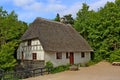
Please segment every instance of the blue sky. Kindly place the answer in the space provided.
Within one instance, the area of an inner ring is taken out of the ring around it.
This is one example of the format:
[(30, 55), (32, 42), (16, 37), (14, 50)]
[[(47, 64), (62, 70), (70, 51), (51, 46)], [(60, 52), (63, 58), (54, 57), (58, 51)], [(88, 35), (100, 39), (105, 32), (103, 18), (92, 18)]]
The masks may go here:
[(82, 6), (82, 3), (88, 3), (86, 4), (90, 6), (90, 9), (96, 10), (100, 7), (103, 7), (107, 1), (112, 2), (116, 1), (114, 0), (0, 0), (0, 6), (2, 6), (4, 10), (7, 10), (9, 12), (13, 11), (13, 9), (18, 16), (18, 19), (24, 21), (28, 23), (31, 23), (36, 17), (40, 17), (50, 19), (54, 19), (57, 13), (59, 13), (61, 17), (64, 15), (68, 14), (72, 14), (73, 16), (74, 17), (75, 17), (77, 12), (78, 12), (79, 8), (80, 10)]

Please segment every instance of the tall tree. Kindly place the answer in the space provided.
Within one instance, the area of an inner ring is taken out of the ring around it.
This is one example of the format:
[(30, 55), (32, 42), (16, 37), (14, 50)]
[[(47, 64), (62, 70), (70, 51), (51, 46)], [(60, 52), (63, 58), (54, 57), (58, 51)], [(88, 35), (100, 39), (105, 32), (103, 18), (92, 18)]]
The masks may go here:
[(60, 16), (57, 12), (57, 14), (54, 20), (55, 21), (61, 22), (60, 21)]
[(13, 70), (11, 69), (15, 66), (16, 62), (16, 61), (13, 55), (14, 55), (15, 48), (14, 48), (16, 45), (16, 43), (12, 42), (7, 42), (9, 43), (4, 43), (6, 44), (2, 45), (0, 52), (0, 68), (4, 69), (5, 70)]
[(88, 40), (90, 44), (93, 48), (95, 53), (95, 60), (108, 59), (106, 60), (115, 61), (120, 61), (120, 55), (119, 57), (120, 47), (120, 17), (120, 0), (116, 0), (115, 2), (107, 2), (107, 4), (105, 4), (105, 6), (101, 8), (97, 11), (96, 12), (91, 10), (90, 12), (89, 8), (90, 7), (85, 4), (84, 3), (82, 8), (78, 11), (74, 26), (76, 30), (80, 32), (81, 36), (82, 34), (84, 38)]
[(97, 14), (93, 11), (89, 11), (89, 6), (87, 4), (83, 4), (82, 9), (79, 10), (77, 14), (77, 17), (76, 17), (74, 26), (77, 31), (86, 39), (88, 38), (89, 31), (91, 27), (93, 24), (94, 21), (95, 23), (95, 19), (96, 15), (94, 14)]
[[(10, 69), (15, 65), (15, 58), (13, 57), (14, 55), (15, 50), (18, 45), (20, 41), (19, 40), (21, 36), (25, 31), (27, 28), (27, 24), (24, 22), (18, 20), (17, 16), (13, 10), (12, 12), (8, 14), (7, 11), (3, 10), (1, 6), (0, 11), (0, 65), (3, 65), (1, 66), (0, 67), (0, 68), (7, 69), (5, 70)], [(9, 59), (11, 60), (8, 60)]]
[[(102, 17), (101, 18), (102, 31), (101, 32), (101, 37), (103, 41), (104, 47), (102, 44), (100, 48), (102, 49), (102, 54), (103, 52), (105, 59), (106, 57), (110, 59), (109, 56), (110, 58), (111, 54), (115, 53), (116, 51), (116, 50), (120, 49), (120, 35), (119, 37), (120, 33), (120, 11), (119, 13), (120, 9), (120, 8), (118, 4), (119, 4), (120, 0), (116, 0), (115, 3), (111, 2), (108, 2), (103, 9), (102, 7), (101, 10), (99, 12)], [(111, 53), (112, 51), (113, 53)]]
[(74, 20), (72, 16), (72, 14), (67, 14), (69, 15), (64, 15), (63, 18), (65, 19), (65, 23), (68, 24), (74, 25), (72, 24), (74, 24)]

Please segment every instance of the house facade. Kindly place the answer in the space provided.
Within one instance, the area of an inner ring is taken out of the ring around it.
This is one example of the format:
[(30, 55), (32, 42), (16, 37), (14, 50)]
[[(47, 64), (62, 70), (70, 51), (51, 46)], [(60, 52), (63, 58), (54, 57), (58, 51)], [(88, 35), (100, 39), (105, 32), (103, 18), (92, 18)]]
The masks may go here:
[[(91, 59), (91, 52), (93, 51), (92, 49), (84, 38), (80, 35), (79, 34), (72, 26), (68, 24), (64, 24), (59, 22), (51, 21), (45, 19), (39, 18), (37, 18), (29, 27), (28, 29), (21, 38), (22, 42), (21, 42), (17, 51), (17, 59), (23, 63), (27, 65), (29, 64), (33, 64), (32, 66), (37, 65), (36, 67), (41, 67), (41, 65), (44, 66), (46, 62), (51, 61), (55, 67), (56, 66), (69, 64), (86, 63)], [(37, 64), (34, 64), (35, 62)]]

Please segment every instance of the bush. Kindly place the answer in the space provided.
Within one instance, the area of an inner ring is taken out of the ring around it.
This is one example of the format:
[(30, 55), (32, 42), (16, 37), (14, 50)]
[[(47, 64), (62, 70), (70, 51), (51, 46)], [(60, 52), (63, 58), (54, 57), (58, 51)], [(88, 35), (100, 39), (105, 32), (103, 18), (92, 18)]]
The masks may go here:
[(120, 62), (120, 49), (118, 49), (112, 52), (111, 53), (109, 60), (111, 62), (115, 62), (113, 61), (118, 62)]
[(90, 61), (84, 65), (87, 67), (95, 64), (98, 62), (96, 62)]
[(67, 70), (68, 70), (70, 65), (60, 65), (62, 66), (54, 67), (51, 72), (52, 73), (56, 73), (61, 72)]
[(48, 61), (48, 63), (47, 61), (45, 67), (48, 67), (53, 68), (53, 66), (52, 62)]

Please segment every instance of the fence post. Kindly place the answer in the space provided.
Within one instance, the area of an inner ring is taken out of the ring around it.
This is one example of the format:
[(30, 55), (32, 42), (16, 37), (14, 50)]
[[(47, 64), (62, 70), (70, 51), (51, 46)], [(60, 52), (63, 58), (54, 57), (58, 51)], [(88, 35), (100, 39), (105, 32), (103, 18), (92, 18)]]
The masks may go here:
[(48, 66), (48, 75), (50, 72), (50, 68)]
[(41, 73), (42, 76), (43, 74), (42, 67), (41, 69), (40, 67)]
[(0, 80), (2, 80), (3, 77), (4, 79), (4, 70), (2, 69), (0, 69)]
[(32, 75), (33, 78), (35, 75), (35, 70), (33, 70)]

